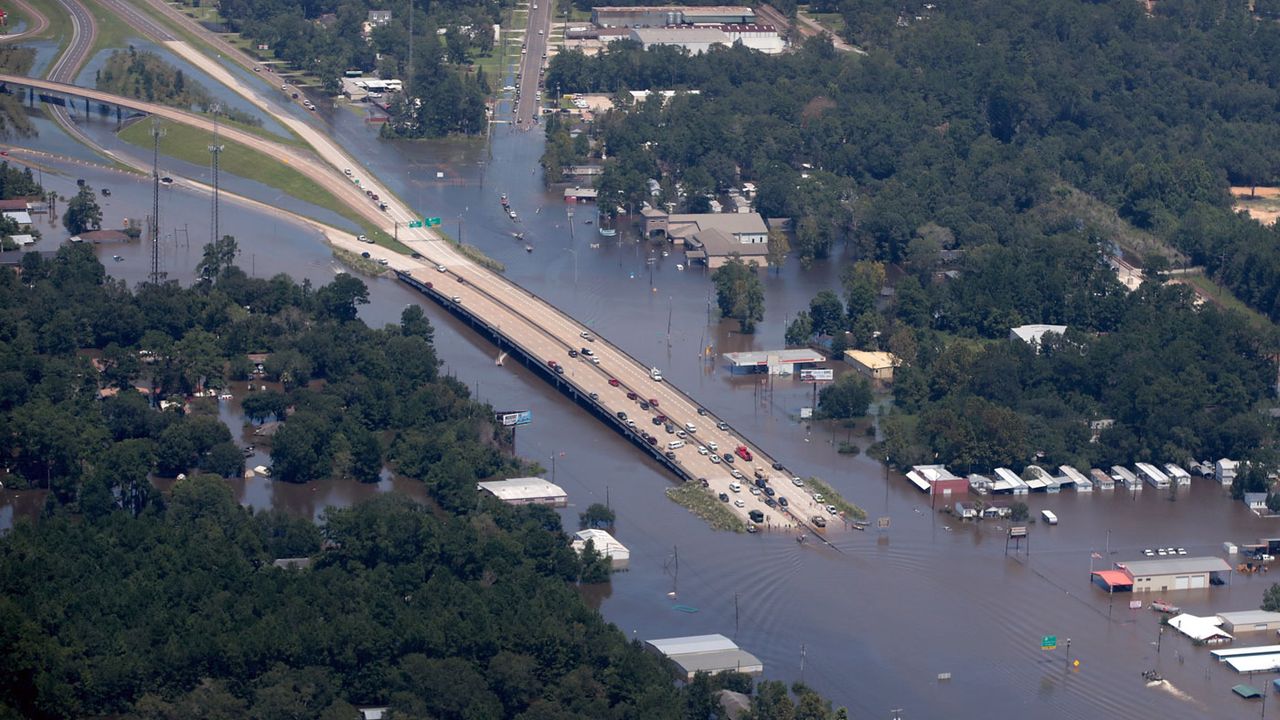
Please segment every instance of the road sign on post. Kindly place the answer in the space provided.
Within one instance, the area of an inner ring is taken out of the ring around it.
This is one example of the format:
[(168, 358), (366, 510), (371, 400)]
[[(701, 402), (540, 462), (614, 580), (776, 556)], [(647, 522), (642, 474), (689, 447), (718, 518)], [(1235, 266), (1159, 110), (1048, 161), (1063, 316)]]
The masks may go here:
[(1057, 645), (1057, 639), (1056, 635), (1047, 635), (1042, 637), (1041, 649), (1047, 651), (1056, 649)]
[(419, 220), (412, 220), (407, 223), (407, 228), (423, 228), (423, 221)]
[(442, 221), (440, 217), (431, 217), (425, 219), (425, 222), (428, 227), (437, 226), (441, 225)]

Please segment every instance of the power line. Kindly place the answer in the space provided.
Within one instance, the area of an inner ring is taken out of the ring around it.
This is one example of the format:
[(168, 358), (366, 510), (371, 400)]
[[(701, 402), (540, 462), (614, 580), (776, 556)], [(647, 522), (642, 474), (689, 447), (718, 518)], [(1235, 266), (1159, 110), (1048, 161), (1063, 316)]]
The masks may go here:
[(211, 224), (211, 244), (216, 244), (220, 238), (219, 233), (219, 156), (224, 147), (218, 143), (218, 114), (221, 108), (217, 103), (211, 107), (214, 122), (213, 135), (213, 143), (208, 147), (211, 157), (212, 191)]
[(161, 139), (165, 134), (157, 118), (153, 118), (151, 132), (153, 140), (153, 202), (149, 238), (151, 242), (151, 268), (149, 278), (149, 282), (154, 285), (158, 285), (164, 280), (164, 274), (160, 270), (159, 247), (159, 198), (160, 178), (158, 170), (158, 150)]

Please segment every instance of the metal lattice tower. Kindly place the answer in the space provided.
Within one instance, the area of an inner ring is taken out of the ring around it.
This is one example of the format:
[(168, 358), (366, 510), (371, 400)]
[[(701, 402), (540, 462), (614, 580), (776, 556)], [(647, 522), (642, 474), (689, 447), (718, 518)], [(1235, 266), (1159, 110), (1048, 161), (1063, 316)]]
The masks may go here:
[(211, 222), (211, 243), (216, 244), (220, 238), (219, 229), (219, 157), (224, 145), (218, 144), (218, 114), (221, 108), (215, 104), (212, 109), (214, 123), (213, 138), (213, 144), (209, 145), (208, 149), (211, 155), (212, 193)]
[(160, 178), (158, 170), (158, 151), (161, 138), (166, 134), (160, 126), (158, 119), (153, 118), (151, 132), (153, 140), (153, 201), (152, 214), (150, 220), (149, 237), (151, 244), (151, 268), (149, 278), (150, 283), (157, 285), (163, 281), (165, 275), (160, 271), (159, 240), (159, 200)]

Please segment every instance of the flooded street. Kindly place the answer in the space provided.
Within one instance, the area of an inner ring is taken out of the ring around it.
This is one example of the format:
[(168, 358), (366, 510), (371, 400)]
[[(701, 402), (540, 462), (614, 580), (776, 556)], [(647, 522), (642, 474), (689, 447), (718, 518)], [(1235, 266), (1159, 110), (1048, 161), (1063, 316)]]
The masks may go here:
[[(1230, 695), (1231, 685), (1251, 680), (1235, 674), (1171, 629), (1158, 641), (1159, 615), (1127, 607), (1130, 598), (1151, 602), (1152, 594), (1108, 596), (1089, 582), (1090, 552), (1112, 553), (1095, 566), (1139, 558), (1143, 547), (1185, 546), (1192, 555), (1220, 555), (1223, 540), (1246, 542), (1276, 533), (1277, 523), (1256, 518), (1215, 484), (1199, 480), (1171, 501), (1168, 492), (1031, 495), (1032, 514), (1051, 507), (1062, 524), (1030, 526), (1030, 552), (1005, 554), (1004, 523), (966, 524), (930, 509), (930, 499), (868, 457), (837, 454), (839, 441), (870, 442), (858, 433), (798, 422), (799, 408), (811, 404), (812, 388), (795, 379), (731, 375), (718, 354), (729, 350), (781, 348), (786, 320), (819, 290), (838, 286), (837, 262), (821, 263), (806, 271), (793, 261), (765, 277), (767, 313), (754, 337), (715, 319), (711, 283), (703, 269), (677, 269), (684, 256), (627, 235), (600, 237), (591, 206), (578, 206), (571, 221), (559, 190), (543, 190), (537, 165), (542, 135), (498, 126), (488, 147), (481, 141), (382, 142), (361, 113), (338, 107), (323, 114), (336, 136), (401, 197), (507, 266), (506, 276), (553, 302), (637, 358), (661, 367), (667, 378), (801, 475), (817, 475), (876, 517), (890, 517), (889, 530), (835, 534), (837, 549), (822, 548), (781, 532), (750, 536), (719, 533), (664, 496), (674, 479), (519, 363), (495, 366), (495, 347), (393, 279), (368, 280), (371, 301), (360, 313), (373, 326), (395, 321), (406, 304), (423, 304), (435, 325), (438, 353), (450, 371), (498, 410), (533, 410), (533, 423), (516, 431), (517, 454), (541, 463), (570, 496), (563, 522), (571, 530), (588, 504), (608, 501), (618, 516), (616, 536), (631, 549), (631, 566), (597, 597), (605, 617), (636, 639), (721, 632), (764, 660), (767, 677), (805, 682), (861, 718), (886, 718), (899, 707), (903, 718), (1256, 717), (1259, 709)], [(221, 215), (222, 230), (240, 241), (240, 267), (260, 277), (282, 272), (324, 284), (340, 269), (314, 230), (227, 202)], [(392, 478), (371, 486), (335, 482), (290, 486), (256, 478), (232, 483), (240, 503), (316, 517), (329, 504), (346, 505), (388, 489), (422, 497), (416, 483)], [(209, 197), (175, 188), (162, 190), (163, 264), (170, 278), (189, 283), (209, 231)], [(103, 207), (106, 226), (148, 213), (151, 187), (145, 178), (50, 161), (43, 181), (64, 196), (73, 194), (77, 176), (114, 191)], [(1168, 594), (1165, 598), (1198, 615), (1256, 608), (1271, 577), (1234, 575), (1227, 586)], [(99, 247), (107, 271), (134, 284), (148, 274), (144, 244)], [(23, 146), (86, 159), (93, 157), (45, 121)], [(0, 498), (0, 528), (40, 508), (38, 494), (5, 492)], [(1071, 652), (1039, 650), (1044, 634), (1072, 639)], [(1170, 685), (1147, 688), (1139, 674), (1156, 667)], [(497, 199), (505, 192), (521, 217), (517, 224), (503, 215)], [(249, 181), (227, 177), (225, 186), (238, 192), (265, 192)], [(233, 401), (220, 410), (235, 432), (241, 417)], [(42, 250), (50, 250), (62, 232), (43, 226)], [(1246, 636), (1235, 645), (1273, 643), (1262, 633)], [(112, 123), (96, 123), (95, 137), (109, 135)], [(677, 603), (699, 609), (694, 614), (673, 610)], [(711, 345), (714, 361), (700, 356)]]

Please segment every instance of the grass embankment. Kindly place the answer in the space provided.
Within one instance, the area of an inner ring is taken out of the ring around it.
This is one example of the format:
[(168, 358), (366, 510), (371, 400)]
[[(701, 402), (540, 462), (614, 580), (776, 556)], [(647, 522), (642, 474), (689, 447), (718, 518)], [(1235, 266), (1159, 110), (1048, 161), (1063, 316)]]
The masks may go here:
[(462, 254), (477, 264), (494, 272), (503, 273), (506, 269), (503, 263), (486, 255), (482, 250), (475, 246), (460, 242), (438, 227), (433, 231)]
[(1222, 308), (1242, 313), (1254, 326), (1263, 329), (1270, 329), (1275, 327), (1268, 318), (1247, 305), (1227, 290), (1202, 274), (1190, 274), (1172, 278), (1171, 281), (1185, 281)]
[(94, 19), (97, 29), (97, 34), (85, 60), (90, 60), (103, 50), (128, 48), (130, 39), (139, 39), (143, 37), (142, 33), (129, 25), (113, 13), (108, 11), (96, 2), (89, 0), (85, 5)]
[[(69, 44), (71, 36), (71, 26), (69, 17), (56, 0), (28, 0), (29, 4), (48, 19), (49, 25), (37, 38), (53, 38), (57, 44), (57, 50), (54, 54), (54, 58), (59, 57)], [(51, 60), (41, 74), (41, 78), (47, 75), (47, 68), (53, 64)]]
[[(407, 254), (409, 249), (374, 226), (352, 208), (339, 201), (328, 191), (292, 167), (269, 158), (241, 144), (220, 138), (224, 148), (220, 157), (220, 169), (231, 174), (257, 181), (317, 207), (329, 209), (356, 224), (380, 245)], [(209, 159), (207, 148), (212, 142), (212, 133), (168, 121), (162, 121), (161, 127), (166, 133), (160, 144), (160, 151), (167, 156), (197, 165), (205, 165)], [(150, 123), (137, 122), (131, 124), (119, 133), (120, 138), (131, 144), (145, 148), (151, 148)]]
[(1034, 212), (1042, 216), (1057, 214), (1064, 214), (1094, 228), (1102, 238), (1114, 242), (1139, 264), (1153, 255), (1161, 255), (1167, 259), (1171, 267), (1182, 267), (1188, 263), (1188, 258), (1159, 237), (1135, 227), (1120, 217), (1114, 208), (1080, 190), (1065, 183), (1058, 183), (1051, 190), (1049, 196)]
[(842, 37), (845, 29), (845, 23), (843, 17), (840, 13), (819, 13), (809, 12), (807, 9), (802, 11), (798, 10), (799, 14), (812, 20), (826, 30), (838, 37)]
[(814, 477), (803, 478), (806, 486), (810, 491), (822, 494), (825, 503), (833, 505), (850, 519), (857, 520), (864, 520), (868, 517), (865, 510), (849, 502), (826, 483)]
[(745, 523), (722, 502), (697, 483), (687, 482), (669, 489), (665, 492), (669, 498), (688, 509), (694, 514), (708, 522), (714, 529), (745, 533), (746, 528)]
[(360, 274), (371, 277), (379, 277), (389, 272), (386, 267), (371, 259), (363, 257), (354, 252), (339, 248), (333, 247), (333, 255), (339, 262)]

